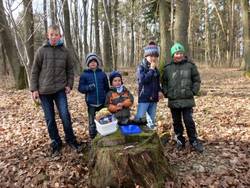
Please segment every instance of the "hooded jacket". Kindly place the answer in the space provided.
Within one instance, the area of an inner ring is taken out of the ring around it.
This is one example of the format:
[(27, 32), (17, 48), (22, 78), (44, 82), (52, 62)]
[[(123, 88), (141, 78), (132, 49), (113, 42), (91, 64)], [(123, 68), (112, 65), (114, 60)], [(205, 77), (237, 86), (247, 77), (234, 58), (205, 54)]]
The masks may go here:
[(199, 73), (195, 64), (190, 61), (187, 58), (182, 61), (178, 63), (171, 62), (164, 67), (163, 78), (162, 84), (164, 96), (168, 98), (168, 106), (171, 108), (187, 108), (194, 107), (195, 105), (194, 96), (198, 94), (200, 87), (201, 80), (200, 77)]
[(52, 46), (47, 42), (37, 50), (34, 60), (31, 72), (30, 85), (30, 91), (39, 91), (40, 94), (52, 94), (63, 89), (67, 86), (72, 89), (74, 80), (73, 64), (73, 60), (68, 49), (64, 47), (62, 42), (56, 46)]
[[(106, 95), (109, 89), (109, 86), (107, 76), (100, 68), (95, 69), (97, 70), (87, 69), (85, 69), (81, 75), (80, 78), (78, 89), (78, 91), (84, 94), (85, 94), (85, 100), (87, 104), (97, 105), (101, 105), (105, 103), (105, 101)], [(94, 85), (92, 84), (96, 85), (94, 87), (90, 87), (90, 85)]]

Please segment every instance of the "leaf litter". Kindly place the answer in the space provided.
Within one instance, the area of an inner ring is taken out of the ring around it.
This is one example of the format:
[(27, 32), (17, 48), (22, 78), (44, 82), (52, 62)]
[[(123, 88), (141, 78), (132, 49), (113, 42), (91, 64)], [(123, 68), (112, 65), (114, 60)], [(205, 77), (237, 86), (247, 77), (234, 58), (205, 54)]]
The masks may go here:
[[(240, 187), (250, 187), (250, 120), (249, 116), (250, 112), (250, 80), (244, 77), (242, 72), (235, 69), (208, 69), (201, 67), (200, 69), (202, 80), (200, 96), (196, 97), (196, 106), (194, 109), (194, 117), (199, 137), (203, 143), (205, 148), (204, 154), (199, 154), (193, 151), (189, 145), (182, 151), (177, 151), (173, 139), (173, 132), (171, 115), (167, 105), (167, 99), (161, 100), (158, 104), (157, 115), (158, 133), (169, 132), (172, 138), (165, 147), (165, 155), (176, 170), (177, 182), (166, 182), (166, 187)], [(62, 151), (62, 155), (57, 158), (50, 157), (49, 144), (50, 144), (42, 110), (34, 105), (32, 101), (28, 90), (17, 91), (10, 88), (5, 89), (0, 88), (0, 187), (88, 187), (88, 153), (86, 148), (81, 154), (72, 151), (65, 143)], [(88, 119), (87, 110), (83, 96), (75, 88), (68, 97), (73, 126), (78, 141), (88, 142)], [(135, 114), (137, 101), (136, 79), (133, 71), (128, 70), (129, 76), (123, 77), (125, 83), (135, 97), (135, 104), (132, 109), (132, 113)], [(62, 140), (64, 137), (61, 121), (56, 113), (56, 120)]]

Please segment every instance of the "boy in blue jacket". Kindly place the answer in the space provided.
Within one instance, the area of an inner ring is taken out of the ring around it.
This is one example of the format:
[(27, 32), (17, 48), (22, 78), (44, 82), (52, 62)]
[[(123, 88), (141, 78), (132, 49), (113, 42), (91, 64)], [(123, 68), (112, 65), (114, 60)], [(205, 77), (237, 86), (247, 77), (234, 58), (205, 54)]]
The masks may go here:
[(159, 98), (163, 98), (163, 95), (161, 91), (160, 82), (160, 74), (158, 69), (157, 68), (159, 53), (159, 49), (155, 42), (150, 42), (144, 49), (144, 57), (137, 70), (137, 77), (139, 86), (138, 91), (138, 104), (137, 113), (135, 117), (135, 120), (140, 120), (146, 114), (148, 114), (147, 121), (147, 126), (152, 129), (156, 128), (155, 127), (155, 119), (156, 113), (157, 103), (159, 100)]
[(84, 70), (80, 77), (79, 85), (78, 89), (81, 93), (85, 94), (85, 100), (88, 107), (89, 130), (90, 139), (94, 139), (97, 134), (96, 126), (94, 121), (95, 117), (97, 111), (101, 110), (104, 106), (107, 92), (109, 91), (109, 86), (107, 76), (99, 67), (100, 63), (101, 63), (99, 58), (98, 57), (95, 53), (89, 53), (86, 58), (86, 63), (88, 68)]

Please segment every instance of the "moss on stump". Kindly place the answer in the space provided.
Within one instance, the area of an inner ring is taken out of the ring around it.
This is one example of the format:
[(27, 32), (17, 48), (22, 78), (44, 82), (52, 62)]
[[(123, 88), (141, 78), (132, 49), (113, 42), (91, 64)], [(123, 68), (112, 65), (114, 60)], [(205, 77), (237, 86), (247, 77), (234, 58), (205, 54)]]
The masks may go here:
[(118, 130), (116, 133), (105, 137), (97, 136), (93, 143), (90, 155), (89, 174), (89, 187), (134, 187), (136, 184), (144, 187), (164, 187), (165, 181), (174, 179), (172, 173), (173, 171), (163, 153), (163, 149), (158, 135), (154, 132), (143, 132), (140, 134), (127, 136), (123, 136)]

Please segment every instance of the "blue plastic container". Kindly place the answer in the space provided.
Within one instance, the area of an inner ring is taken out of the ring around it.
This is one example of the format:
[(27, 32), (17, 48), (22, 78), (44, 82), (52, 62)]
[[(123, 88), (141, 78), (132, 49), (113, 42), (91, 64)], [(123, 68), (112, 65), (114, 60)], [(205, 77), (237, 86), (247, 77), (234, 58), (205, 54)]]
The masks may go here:
[(140, 127), (138, 125), (130, 124), (129, 125), (119, 126), (122, 133), (124, 135), (138, 134), (142, 132)]

